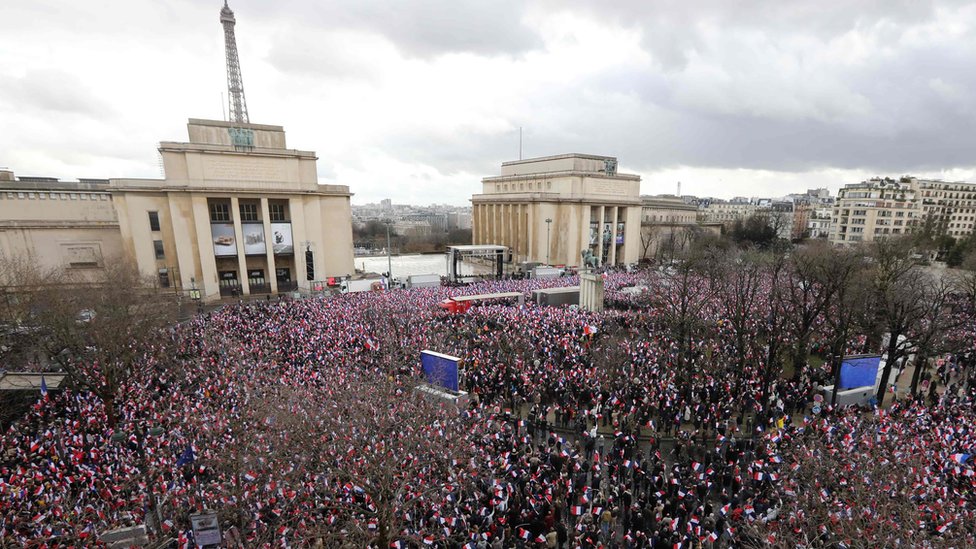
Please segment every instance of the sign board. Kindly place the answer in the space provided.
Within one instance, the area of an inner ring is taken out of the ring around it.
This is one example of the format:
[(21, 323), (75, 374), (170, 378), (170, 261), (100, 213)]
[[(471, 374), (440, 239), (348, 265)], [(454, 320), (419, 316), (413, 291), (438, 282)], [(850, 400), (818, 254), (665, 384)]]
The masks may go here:
[(237, 252), (235, 233), (233, 224), (227, 223), (213, 223), (211, 227), (213, 242), (215, 256), (221, 257), (236, 256)]
[(841, 367), (839, 389), (844, 390), (859, 387), (872, 386), (876, 386), (877, 374), (881, 359), (880, 355), (862, 355), (856, 356), (845, 357), (842, 362)]
[(195, 543), (199, 546), (220, 545), (222, 541), (221, 531), (220, 530), (216, 512), (207, 512), (198, 514), (192, 515), (190, 517)]
[(293, 254), (294, 252), (293, 236), (292, 234), (291, 223), (285, 222), (276, 222), (271, 224), (271, 229), (272, 247), (274, 255)]
[(242, 226), (242, 234), (244, 242), (244, 249), (245, 255), (262, 255), (266, 253), (266, 247), (264, 229), (263, 224), (259, 223), (244, 223)]
[(458, 391), (459, 386), (458, 375), (458, 365), (461, 360), (460, 358), (427, 350), (421, 351), (421, 364), (423, 373), (428, 382), (434, 385), (446, 388), (452, 391)]

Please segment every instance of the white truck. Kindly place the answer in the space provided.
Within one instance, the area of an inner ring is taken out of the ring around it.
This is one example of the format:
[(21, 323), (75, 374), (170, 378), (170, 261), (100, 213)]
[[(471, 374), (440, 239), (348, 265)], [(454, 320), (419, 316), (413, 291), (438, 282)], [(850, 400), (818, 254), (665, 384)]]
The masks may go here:
[(340, 290), (342, 294), (370, 291), (380, 291), (384, 289), (384, 284), (382, 279), (351, 279), (347, 280), (343, 280), (340, 284)]
[(410, 275), (404, 278), (397, 278), (397, 286), (404, 289), (431, 287), (439, 287), (441, 284), (441, 276), (437, 274), (422, 274), (418, 275)]
[(531, 278), (538, 279), (545, 279), (558, 278), (564, 275), (564, 271), (561, 269), (556, 267), (542, 266), (537, 266), (532, 269), (532, 274)]

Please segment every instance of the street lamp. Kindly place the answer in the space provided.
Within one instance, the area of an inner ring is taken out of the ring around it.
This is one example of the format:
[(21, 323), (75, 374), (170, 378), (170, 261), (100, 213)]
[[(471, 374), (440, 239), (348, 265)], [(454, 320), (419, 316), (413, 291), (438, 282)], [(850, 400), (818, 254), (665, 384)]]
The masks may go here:
[(388, 269), (387, 273), (388, 277), (388, 283), (387, 281), (388, 288), (392, 288), (392, 282), (393, 284), (392, 275), (391, 250), (391, 240), (390, 227), (393, 220), (387, 220), (385, 221), (387, 232), (387, 245), (388, 265)]
[(552, 220), (551, 218), (547, 218), (545, 221), (547, 225), (547, 239), (546, 262), (547, 267), (550, 263), (550, 247), (551, 249), (550, 240), (550, 231)]

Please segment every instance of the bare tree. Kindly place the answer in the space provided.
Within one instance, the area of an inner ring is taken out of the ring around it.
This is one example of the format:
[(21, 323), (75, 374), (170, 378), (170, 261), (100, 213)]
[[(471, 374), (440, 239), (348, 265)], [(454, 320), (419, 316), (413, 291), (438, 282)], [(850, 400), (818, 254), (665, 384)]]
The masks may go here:
[(667, 330), (678, 345), (678, 370), (683, 376), (687, 373), (684, 367), (691, 356), (693, 341), (703, 327), (704, 317), (703, 312), (718, 292), (718, 287), (714, 278), (702, 275), (706, 270), (713, 267), (708, 260), (708, 255), (701, 250), (685, 255), (681, 261), (669, 267), (654, 281), (661, 289), (652, 300), (653, 306), (657, 308), (662, 327)]
[[(778, 497), (783, 499), (778, 518), (770, 520), (761, 518), (736, 528), (744, 547), (841, 547), (861, 548), (882, 547), (967, 547), (970, 525), (956, 523), (942, 533), (937, 530), (944, 524), (937, 522), (932, 511), (925, 512), (926, 500), (907, 496), (915, 492), (916, 472), (930, 468), (930, 456), (911, 452), (904, 444), (913, 437), (888, 436), (870, 437), (859, 444), (846, 445), (842, 441), (851, 428), (842, 424), (831, 428), (833, 436), (828, 436), (826, 426), (822, 429), (812, 426), (791, 439), (790, 444), (781, 446), (777, 455), (790, 467), (778, 478)], [(853, 437), (861, 437), (860, 433), (886, 432), (891, 422), (902, 424), (902, 420), (882, 421), (867, 416), (859, 422)], [(946, 501), (940, 508), (958, 508), (955, 501)], [(914, 429), (909, 421), (898, 429)]]
[[(857, 249), (837, 250), (837, 255), (832, 256), (833, 264), (826, 272), (833, 280), (829, 283), (835, 286), (835, 294), (823, 317), (830, 347), (830, 371), (836, 388), (838, 385), (842, 360), (849, 341), (851, 332), (859, 327), (871, 326), (877, 321), (872, 306), (874, 298), (873, 282), (870, 271), (866, 267), (862, 256)], [(833, 391), (831, 405), (835, 404), (837, 391)]]
[(714, 263), (720, 268), (718, 289), (724, 322), (728, 322), (734, 338), (738, 371), (742, 371), (745, 366), (749, 339), (755, 335), (752, 326), (764, 289), (765, 273), (759, 252), (752, 250), (743, 252), (732, 250), (722, 261)]
[(796, 248), (790, 257), (790, 263), (786, 273), (788, 280), (783, 293), (789, 307), (788, 318), (791, 324), (794, 339), (793, 350), (793, 359), (794, 373), (798, 377), (806, 366), (810, 341), (815, 327), (836, 292), (836, 286), (831, 283), (839, 280), (830, 272), (834, 267), (833, 255), (839, 252), (824, 243), (808, 243), (807, 245)]
[(33, 316), (36, 311), (39, 296), (43, 290), (60, 285), (59, 274), (53, 270), (46, 270), (26, 258), (13, 258), (0, 254), (0, 357), (7, 364), (23, 363), (37, 357), (36, 348), (38, 340)]
[(36, 312), (34, 318), (38, 327), (44, 334), (43, 341), (47, 356), (69, 374), (72, 382), (91, 391), (104, 402), (110, 428), (116, 425), (117, 401), (126, 397), (132, 381), (140, 370), (153, 363), (143, 358), (149, 351), (161, 349), (165, 338), (160, 331), (175, 320), (176, 310), (173, 293), (160, 291), (139, 273), (134, 265), (127, 261), (110, 262), (85, 285), (47, 286), (36, 295)]
[(779, 240), (771, 246), (771, 250), (761, 256), (761, 263), (765, 271), (763, 275), (769, 284), (767, 288), (768, 294), (762, 302), (763, 307), (758, 310), (760, 318), (758, 336), (750, 339), (755, 357), (765, 355), (761, 377), (762, 381), (761, 398), (764, 414), (769, 412), (767, 403), (772, 383), (782, 374), (782, 359), (781, 355), (787, 340), (784, 336), (788, 331), (790, 326), (788, 313), (784, 310), (785, 301), (783, 294), (789, 282), (786, 278), (787, 258), (784, 241)]
[(960, 294), (965, 300), (972, 311), (976, 314), (976, 253), (972, 253), (963, 260), (959, 270), (951, 275), (951, 279), (954, 290)]
[(874, 281), (875, 305), (879, 327), (888, 334), (885, 347), (886, 359), (877, 394), (878, 405), (883, 404), (891, 372), (895, 364), (902, 363), (910, 353), (910, 343), (905, 337), (925, 316), (926, 295), (933, 281), (919, 269), (911, 258), (910, 243), (904, 239), (883, 239), (875, 243), (874, 252), (875, 267), (874, 272)]
[(471, 457), (464, 443), (466, 428), (458, 412), (416, 391), (410, 384), (349, 377), (341, 388), (325, 398), (305, 401), (307, 416), (315, 418), (308, 448), (327, 467), (323, 472), (334, 497), (325, 506), (326, 520), (318, 535), (330, 541), (329, 546), (362, 547), (373, 544), (388, 548), (393, 541), (405, 538), (417, 542), (428, 535), (449, 543), (456, 543), (464, 539), (465, 532), (456, 529), (424, 528), (419, 519), (428, 508), (424, 507), (453, 493), (455, 497), (466, 489), (464, 471)]
[(651, 224), (643, 224), (640, 231), (641, 245), (641, 259), (650, 259), (649, 254), (651, 250), (651, 245), (654, 244), (657, 239), (657, 235), (659, 227)]
[(943, 277), (929, 277), (929, 284), (923, 288), (923, 299), (921, 304), (922, 314), (918, 321), (910, 327), (905, 336), (910, 346), (908, 352), (915, 355), (915, 367), (911, 384), (911, 393), (915, 394), (923, 371), (927, 368), (929, 358), (939, 353), (959, 350), (952, 345), (953, 339), (946, 336), (954, 330), (964, 324), (966, 320), (965, 312), (960, 309), (957, 301), (953, 297), (953, 286), (951, 281)]

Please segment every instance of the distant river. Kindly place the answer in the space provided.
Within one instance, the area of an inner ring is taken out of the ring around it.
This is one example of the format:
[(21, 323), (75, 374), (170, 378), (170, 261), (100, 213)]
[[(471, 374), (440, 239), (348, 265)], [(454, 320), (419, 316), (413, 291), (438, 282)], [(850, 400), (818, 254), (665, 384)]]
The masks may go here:
[[(394, 277), (424, 274), (437, 274), (443, 276), (447, 275), (446, 254), (411, 255), (392, 256), (392, 268)], [(358, 257), (354, 258), (355, 267), (365, 272), (382, 273), (387, 271), (387, 257), (382, 256), (378, 257)], [(462, 262), (461, 269), (462, 275), (467, 276), (481, 274), (489, 274), (491, 270), (488, 264)]]

